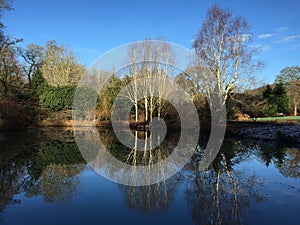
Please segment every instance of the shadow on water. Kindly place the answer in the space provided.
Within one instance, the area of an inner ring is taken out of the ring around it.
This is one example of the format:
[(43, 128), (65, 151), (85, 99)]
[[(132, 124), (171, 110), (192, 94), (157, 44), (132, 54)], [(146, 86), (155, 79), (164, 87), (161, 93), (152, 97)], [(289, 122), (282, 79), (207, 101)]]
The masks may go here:
[[(119, 185), (119, 190), (124, 197), (126, 206), (129, 210), (149, 215), (160, 214), (169, 210), (180, 194), (184, 196), (182, 204), (186, 205), (195, 224), (242, 224), (248, 222), (244, 215), (251, 211), (251, 206), (265, 202), (267, 198), (264, 190), (265, 182), (256, 172), (246, 171), (240, 165), (256, 160), (265, 167), (274, 166), (285, 178), (300, 178), (300, 152), (298, 148), (271, 145), (267, 143), (254, 143), (241, 140), (225, 139), (222, 148), (213, 162), (205, 171), (199, 171), (198, 165), (203, 153), (203, 147), (206, 141), (200, 141), (195, 153), (187, 165), (178, 173), (165, 181), (156, 184), (143, 186), (133, 186)], [(75, 142), (72, 131), (54, 130), (40, 130), (42, 131), (4, 133), (0, 133), (0, 218), (7, 208), (23, 202), (16, 196), (21, 193), (28, 198), (40, 196), (44, 202), (67, 206), (81, 191), (83, 171), (86, 167), (86, 163)], [(141, 165), (145, 166), (160, 165), (161, 161), (168, 157), (178, 142), (179, 133), (168, 133), (164, 142), (153, 151), (139, 151), (144, 146), (137, 146), (133, 149), (126, 148), (118, 141), (111, 131), (99, 131), (102, 141), (108, 151), (119, 160), (131, 165)], [(136, 132), (134, 137), (150, 141), (149, 134), (144, 132)]]

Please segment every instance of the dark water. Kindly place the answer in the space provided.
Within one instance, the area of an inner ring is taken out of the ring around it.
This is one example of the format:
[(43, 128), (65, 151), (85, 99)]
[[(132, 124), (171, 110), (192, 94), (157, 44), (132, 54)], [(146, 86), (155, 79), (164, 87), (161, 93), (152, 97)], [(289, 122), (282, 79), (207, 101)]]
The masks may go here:
[[(300, 149), (294, 146), (288, 146), (288, 143), (260, 143), (256, 141), (248, 141), (229, 139), (225, 139), (221, 150), (211, 166), (206, 171), (198, 172), (198, 164), (201, 154), (195, 154), (185, 168), (164, 182), (148, 186), (136, 187), (120, 185), (107, 180), (95, 173), (83, 158), (77, 147), (71, 131), (53, 130), (41, 131), (0, 133), (0, 224), (28, 225), (41, 224), (299, 224), (300, 218)], [(101, 136), (108, 150), (121, 160), (125, 158), (129, 151), (121, 147), (109, 131), (104, 131)], [(172, 143), (176, 141), (178, 135), (174, 133), (167, 136), (168, 141), (163, 148), (170, 150)], [(204, 145), (200, 141), (199, 150)]]

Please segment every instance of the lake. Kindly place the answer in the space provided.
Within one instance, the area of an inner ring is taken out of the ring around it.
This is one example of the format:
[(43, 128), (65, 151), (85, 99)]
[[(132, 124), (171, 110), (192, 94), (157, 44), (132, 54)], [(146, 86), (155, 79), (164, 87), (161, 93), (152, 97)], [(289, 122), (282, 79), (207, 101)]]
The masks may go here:
[[(287, 143), (266, 142), (226, 138), (219, 153), (207, 170), (199, 172), (198, 167), (201, 158), (201, 150), (205, 145), (205, 139), (200, 139), (197, 150), (188, 163), (177, 173), (165, 181), (155, 184), (143, 186), (129, 186), (118, 184), (104, 178), (95, 172), (82, 156), (76, 144), (72, 131), (57, 129), (0, 133), (0, 224), (6, 225), (77, 224), (209, 224), (299, 224), (300, 218), (300, 151), (299, 146), (291, 146)], [(109, 152), (119, 160), (129, 164), (137, 164), (146, 165), (150, 159), (157, 163), (161, 159), (167, 158), (178, 140), (179, 133), (175, 132), (168, 133), (159, 150), (154, 150), (153, 155), (142, 156), (140, 151), (136, 157), (132, 158), (132, 152), (121, 145), (111, 131), (105, 130), (100, 132), (101, 139)], [(139, 138), (144, 139), (148, 134), (139, 131)]]

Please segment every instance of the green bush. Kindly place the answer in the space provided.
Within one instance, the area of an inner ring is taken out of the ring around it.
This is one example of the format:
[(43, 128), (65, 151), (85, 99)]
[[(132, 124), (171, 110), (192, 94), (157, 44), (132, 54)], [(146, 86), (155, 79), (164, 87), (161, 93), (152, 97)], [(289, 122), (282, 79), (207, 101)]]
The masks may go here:
[(49, 108), (55, 111), (65, 110), (73, 108), (73, 101), (76, 92), (76, 101), (77, 111), (80, 112), (80, 116), (85, 117), (88, 111), (90, 113), (94, 111), (95, 102), (94, 101), (98, 95), (96, 91), (89, 87), (66, 86), (60, 87), (56, 87), (50, 86), (44, 83), (45, 84), (40, 85), (37, 91), (41, 105), (46, 108)]
[(237, 118), (238, 110), (236, 106), (236, 102), (230, 97), (229, 97), (226, 102), (226, 107), (227, 119), (230, 120), (235, 120)]
[(43, 107), (52, 109), (55, 111), (70, 109), (72, 109), (73, 104), (73, 100), (76, 89), (76, 86), (53, 87), (47, 85), (41, 85), (38, 90), (38, 91), (40, 102)]
[[(84, 118), (88, 118), (92, 119), (96, 105), (97, 101), (99, 100), (98, 98), (98, 94), (95, 90), (90, 87), (86, 86), (81, 86), (77, 88), (74, 101), (76, 113), (76, 116)], [(73, 104), (73, 100), (72, 98), (72, 102)]]

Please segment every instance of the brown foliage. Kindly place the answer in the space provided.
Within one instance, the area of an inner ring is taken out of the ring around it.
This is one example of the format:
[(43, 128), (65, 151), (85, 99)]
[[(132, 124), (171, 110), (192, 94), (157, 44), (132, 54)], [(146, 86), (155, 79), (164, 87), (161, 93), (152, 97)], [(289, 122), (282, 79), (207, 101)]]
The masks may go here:
[(0, 101), (0, 130), (15, 130), (24, 128), (32, 125), (33, 123), (33, 118), (27, 113), (25, 108), (19, 103), (15, 101), (8, 98), (1, 98)]

